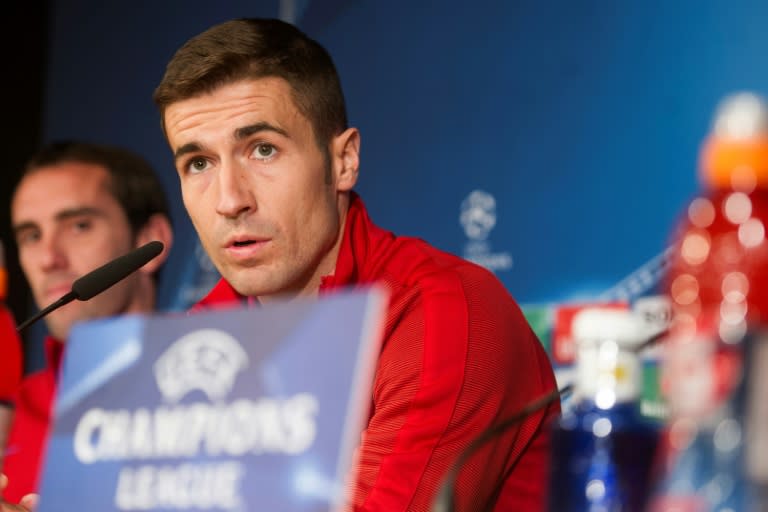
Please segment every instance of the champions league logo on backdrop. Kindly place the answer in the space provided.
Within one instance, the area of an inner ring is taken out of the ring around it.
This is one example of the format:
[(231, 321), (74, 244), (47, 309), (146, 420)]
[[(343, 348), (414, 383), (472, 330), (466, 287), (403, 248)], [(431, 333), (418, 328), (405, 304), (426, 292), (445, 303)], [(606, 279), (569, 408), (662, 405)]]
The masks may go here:
[[(103, 463), (120, 464), (114, 494), (114, 504), (117, 510), (243, 510), (243, 480), (247, 476), (248, 460), (261, 455), (294, 456), (309, 450), (316, 440), (319, 400), (312, 394), (304, 392), (286, 396), (267, 396), (252, 398), (237, 385), (237, 377), (248, 369), (249, 358), (239, 341), (223, 330), (207, 328), (194, 331), (181, 337), (156, 359), (153, 368), (157, 387), (164, 402), (152, 407), (152, 396), (146, 396), (146, 406), (118, 409), (94, 407), (84, 411), (77, 422), (72, 440), (74, 455), (81, 464), (88, 466)], [(247, 394), (227, 401), (228, 395), (238, 391)]]
[(463, 257), (486, 268), (492, 272), (504, 271), (512, 268), (512, 255), (506, 252), (494, 253), (488, 240), (488, 236), (496, 224), (496, 201), (493, 195), (481, 190), (473, 190), (462, 202), (459, 220), (468, 239), (464, 249)]
[(493, 196), (485, 192), (479, 190), (475, 190), (468, 195), (462, 203), (461, 208), (460, 222), (464, 229), (466, 236), (471, 240), (477, 242), (484, 241), (496, 223), (496, 202)]

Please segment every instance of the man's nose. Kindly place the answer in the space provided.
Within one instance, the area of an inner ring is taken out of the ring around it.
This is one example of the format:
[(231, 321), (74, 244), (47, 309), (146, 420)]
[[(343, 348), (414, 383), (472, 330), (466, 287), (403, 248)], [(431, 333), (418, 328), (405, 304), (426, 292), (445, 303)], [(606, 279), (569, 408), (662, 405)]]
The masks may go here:
[(51, 271), (66, 268), (68, 259), (60, 238), (54, 234), (50, 236), (43, 237), (39, 246), (40, 252), (39, 256), (41, 268), (46, 271)]
[(252, 188), (253, 185), (248, 174), (248, 169), (242, 165), (235, 162), (223, 164), (217, 175), (218, 197), (216, 208), (217, 213), (228, 218), (236, 218), (256, 208), (256, 202)]

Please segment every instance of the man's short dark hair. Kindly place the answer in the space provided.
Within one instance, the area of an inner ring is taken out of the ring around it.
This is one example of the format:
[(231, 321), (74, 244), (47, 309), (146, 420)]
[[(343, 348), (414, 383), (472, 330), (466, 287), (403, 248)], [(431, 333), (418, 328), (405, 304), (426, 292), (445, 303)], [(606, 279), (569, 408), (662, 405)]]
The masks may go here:
[(339, 78), (331, 57), (323, 47), (292, 25), (275, 19), (235, 19), (214, 26), (191, 39), (178, 50), (169, 63), (165, 73), (153, 96), (163, 118), (167, 107), (173, 103), (211, 92), (221, 86), (245, 79), (276, 77), (286, 80), (291, 87), (293, 100), (299, 111), (311, 122), (319, 148), (325, 149), (333, 137), (347, 128), (347, 114)]
[(145, 226), (153, 215), (161, 214), (170, 219), (167, 201), (163, 188), (153, 167), (141, 156), (124, 148), (109, 145), (78, 141), (56, 141), (45, 146), (28, 160), (22, 175), (28, 175), (41, 168), (66, 163), (81, 163), (98, 165), (105, 168), (109, 176), (108, 188), (110, 192), (124, 210), (134, 236)]

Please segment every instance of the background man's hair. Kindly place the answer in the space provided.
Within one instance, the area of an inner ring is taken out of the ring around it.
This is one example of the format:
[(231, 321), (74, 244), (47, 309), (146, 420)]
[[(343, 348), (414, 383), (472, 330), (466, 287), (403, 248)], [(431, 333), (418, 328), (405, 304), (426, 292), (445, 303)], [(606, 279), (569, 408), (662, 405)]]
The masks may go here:
[(170, 220), (167, 200), (163, 188), (153, 167), (141, 156), (124, 148), (109, 145), (78, 141), (57, 141), (44, 146), (28, 160), (21, 176), (25, 176), (41, 168), (66, 163), (82, 163), (98, 165), (106, 169), (110, 178), (108, 184), (109, 190), (124, 210), (134, 236), (156, 214), (163, 214)]
[(186, 42), (171, 59), (153, 97), (163, 119), (166, 108), (173, 103), (211, 92), (221, 86), (241, 80), (277, 77), (286, 80), (291, 86), (293, 99), (298, 109), (312, 124), (316, 140), (321, 149), (326, 148), (332, 137), (347, 128), (347, 114), (339, 78), (331, 57), (323, 47), (292, 25), (275, 19), (235, 19), (214, 26)]

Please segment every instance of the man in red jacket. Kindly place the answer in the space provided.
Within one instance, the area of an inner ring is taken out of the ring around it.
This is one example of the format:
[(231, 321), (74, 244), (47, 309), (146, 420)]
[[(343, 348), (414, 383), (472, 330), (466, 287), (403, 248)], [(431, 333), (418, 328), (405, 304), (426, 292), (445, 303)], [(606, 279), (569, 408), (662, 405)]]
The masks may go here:
[[(30, 159), (14, 192), (11, 204), (11, 219), (19, 253), (19, 260), (37, 305), (42, 308), (55, 301), (70, 290), (74, 281), (91, 270), (152, 240), (159, 240), (165, 244), (165, 252), (114, 286), (86, 302), (74, 301), (44, 317), (50, 335), (45, 339), (46, 365), (43, 369), (25, 376), (15, 397), (15, 415), (8, 440), (3, 470), (8, 480), (0, 476), (0, 490), (5, 501), (14, 504), (36, 490), (52, 418), (51, 413), (64, 348), (70, 329), (75, 322), (132, 312), (149, 312), (155, 308), (156, 275), (173, 241), (165, 196), (154, 170), (141, 156), (122, 148), (83, 142), (56, 142), (45, 147)], [(0, 502), (0, 511), (24, 510), (35, 501), (24, 500), (21, 506)]]
[[(233, 20), (213, 27), (185, 43), (171, 60), (154, 96), (179, 175), (184, 203), (203, 245), (223, 277), (201, 306), (328, 294), (339, 288), (378, 282), (387, 286), (391, 296), (373, 390), (370, 418), (360, 440), (350, 507), (358, 511), (429, 511), (445, 472), (475, 437), (556, 387), (550, 363), (515, 302), (495, 277), (482, 268), (414, 239), (396, 236), (372, 224), (361, 199), (352, 191), (358, 177), (360, 133), (347, 125), (345, 106), (337, 74), (328, 52), (291, 25), (275, 20)], [(547, 418), (559, 409), (557, 404), (533, 414), (483, 447), (465, 466), (455, 488), (457, 510), (541, 510), (545, 498), (548, 451)]]

